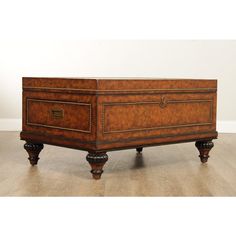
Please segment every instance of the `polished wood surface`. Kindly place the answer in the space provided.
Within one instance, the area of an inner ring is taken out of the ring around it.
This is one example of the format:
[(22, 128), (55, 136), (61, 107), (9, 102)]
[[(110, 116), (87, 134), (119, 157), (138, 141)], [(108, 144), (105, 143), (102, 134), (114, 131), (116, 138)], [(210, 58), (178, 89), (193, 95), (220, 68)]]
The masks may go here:
[[(27, 106), (28, 110), (27, 115), (27, 125), (42, 127), (67, 130), (72, 131), (86, 132), (89, 133), (91, 132), (91, 106), (90, 104), (75, 102), (62, 102), (50, 100), (28, 99), (27, 102)], [(37, 111), (37, 115), (35, 114)]]
[[(109, 151), (184, 142), (210, 142), (217, 137), (216, 124), (217, 80), (181, 79), (129, 78), (73, 78), (41, 78), (23, 77), (23, 128), (20, 138), (30, 144), (49, 144), (89, 151), (89, 162), (92, 167), (92, 173), (103, 173), (102, 168), (105, 162), (99, 165), (91, 162), (100, 160)], [(204, 149), (198, 145), (201, 157)], [(200, 157), (202, 161), (206, 162), (207, 158)], [(98, 174), (92, 176), (98, 180)]]
[(188, 143), (160, 146), (147, 148), (143, 148), (142, 155), (137, 154), (135, 149), (110, 152), (108, 161), (102, 177), (99, 181), (92, 180), (89, 172), (90, 166), (85, 160), (87, 152), (77, 150), (46, 145), (41, 152), (41, 156), (40, 165), (34, 166), (28, 165), (28, 156), (22, 146), (22, 141), (19, 140), (19, 132), (0, 132), (0, 195), (3, 196), (236, 196), (236, 134), (220, 134), (219, 139), (215, 140), (215, 146), (211, 151), (211, 159), (208, 163), (202, 164), (197, 157), (199, 154), (193, 143)]
[(28, 143), (25, 143), (24, 147), (27, 152), (29, 156), (28, 161), (29, 159), (29, 161), (32, 166), (37, 165), (38, 161), (40, 158), (39, 159), (39, 154), (43, 148), (44, 146), (45, 145), (41, 144), (26, 142)]

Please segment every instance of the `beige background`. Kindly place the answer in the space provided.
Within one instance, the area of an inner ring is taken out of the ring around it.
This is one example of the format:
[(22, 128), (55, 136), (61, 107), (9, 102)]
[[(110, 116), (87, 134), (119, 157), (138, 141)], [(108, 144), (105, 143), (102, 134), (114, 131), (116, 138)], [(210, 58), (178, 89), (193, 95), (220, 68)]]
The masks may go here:
[(236, 111), (234, 104), (236, 100), (235, 82), (236, 78), (236, 41), (217, 40), (144, 40), (90, 41), (16, 41), (0, 41), (0, 129), (4, 121), (5, 126), (10, 123), (5, 122), (11, 119), (21, 119), (21, 76), (68, 76), (72, 77), (85, 76), (147, 76), (165, 78), (214, 78), (218, 79), (218, 121), (229, 122), (235, 125), (236, 117)]

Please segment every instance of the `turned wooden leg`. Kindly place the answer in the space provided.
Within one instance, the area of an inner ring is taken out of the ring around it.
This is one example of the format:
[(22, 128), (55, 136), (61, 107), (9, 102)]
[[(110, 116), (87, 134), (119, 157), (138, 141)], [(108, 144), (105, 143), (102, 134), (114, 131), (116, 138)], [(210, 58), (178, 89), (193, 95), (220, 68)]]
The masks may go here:
[(137, 150), (136, 151), (139, 153), (141, 153), (143, 149), (143, 147), (139, 147), (135, 149)]
[(106, 162), (108, 159), (108, 155), (104, 152), (102, 153), (88, 153), (88, 156), (87, 154), (86, 159), (89, 163), (91, 167), (91, 172), (93, 176), (94, 179), (100, 179), (103, 172), (103, 167)]
[(199, 157), (200, 157), (202, 163), (206, 163), (208, 161), (209, 155), (210, 150), (212, 149), (214, 145), (212, 141), (211, 140), (209, 141), (197, 141), (195, 144), (195, 145), (199, 151), (200, 153)]
[(29, 156), (28, 161), (29, 159), (30, 163), (32, 166), (37, 165), (39, 158), (39, 154), (43, 148), (44, 147), (43, 144), (39, 143), (34, 143), (26, 142), (24, 145), (25, 150), (28, 152)]

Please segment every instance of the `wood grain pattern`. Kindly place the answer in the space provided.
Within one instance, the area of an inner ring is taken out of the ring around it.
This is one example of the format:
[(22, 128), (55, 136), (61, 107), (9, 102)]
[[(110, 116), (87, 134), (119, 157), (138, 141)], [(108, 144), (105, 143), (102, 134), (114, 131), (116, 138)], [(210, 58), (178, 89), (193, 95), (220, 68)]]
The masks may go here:
[(85, 158), (87, 153), (83, 151), (46, 145), (40, 154), (40, 161), (39, 165), (33, 167), (28, 164), (27, 155), (25, 151), (22, 147), (22, 142), (19, 138), (19, 132), (0, 132), (0, 196), (114, 196), (157, 196), (196, 196), (216, 196), (220, 197), (227, 196), (236, 196), (236, 150), (235, 146), (236, 140), (236, 134), (224, 134), (220, 133), (218, 139), (214, 141), (215, 146), (211, 151), (211, 156), (207, 164), (201, 164), (198, 157), (198, 150), (194, 147), (194, 143), (185, 143), (147, 148), (144, 148), (142, 154), (137, 154), (135, 150), (126, 150), (109, 152), (109, 159), (106, 163), (102, 177), (98, 182), (91, 179), (90, 167)]
[[(126, 132), (141, 131), (161, 129), (170, 128), (187, 127), (205, 125), (212, 125), (212, 100), (174, 100), (166, 102), (165, 108), (160, 101), (141, 102), (137, 102), (111, 103), (103, 104), (103, 116), (103, 133), (119, 133)], [(121, 123), (117, 117), (126, 117), (125, 122)], [(127, 114), (134, 114), (131, 116), (127, 116)]]
[[(98, 127), (97, 138), (98, 148), (105, 149), (109, 147), (114, 148), (114, 147), (131, 146), (132, 144), (139, 145), (151, 143), (160, 143), (165, 142), (165, 139), (168, 138), (168, 142), (186, 139), (186, 140), (194, 138), (195, 133), (200, 135), (204, 134), (215, 137), (216, 127), (216, 93), (188, 93), (178, 94), (172, 93), (170, 94), (166, 93), (165, 96), (168, 101), (173, 101), (164, 108), (158, 107), (164, 94), (129, 95), (125, 96), (117, 95), (100, 95), (98, 98), (98, 110), (97, 114), (98, 120)], [(110, 113), (106, 112), (109, 107)], [(121, 132), (110, 132), (119, 130)], [(127, 104), (130, 104), (128, 108)]]
[[(72, 131), (76, 131), (80, 132), (91, 133), (91, 125), (92, 120), (91, 115), (91, 104), (86, 103), (70, 102), (49, 100), (27, 99), (27, 125), (43, 127), (54, 128)], [(53, 112), (57, 111), (61, 113), (60, 116), (53, 114)], [(37, 116), (35, 115), (35, 111), (37, 111)]]
[[(23, 91), (23, 131), (27, 133), (33, 133), (37, 134), (42, 133), (47, 136), (48, 135), (67, 138), (72, 139), (80, 139), (88, 142), (95, 141), (96, 133), (96, 97), (91, 95), (67, 94), (48, 93), (42, 92)], [(82, 129), (90, 132), (78, 132), (78, 130), (67, 130), (32, 125), (27, 125), (27, 116), (28, 111), (32, 113), (31, 118), (36, 119), (37, 122), (44, 121), (45, 123), (50, 122), (50, 125), (55, 126), (60, 126), (68, 129), (69, 128)], [(49, 113), (53, 107), (57, 108), (59, 107), (65, 110), (65, 106), (68, 113), (68, 117), (65, 113), (66, 123), (63, 125), (64, 122), (59, 120), (51, 119)], [(27, 111), (27, 101), (30, 99), (48, 101), (46, 106), (44, 101), (43, 105), (43, 111), (40, 109), (35, 109)], [(90, 105), (82, 108), (78, 104), (87, 104)], [(83, 108), (83, 116), (79, 116), (78, 111), (82, 111)], [(57, 103), (52, 101), (62, 102), (62, 104)], [(69, 103), (77, 103), (73, 105)]]
[(93, 153), (104, 153), (113, 150), (142, 147), (174, 143), (210, 140), (217, 138), (216, 125), (217, 80), (165, 79), (105, 78), (41, 78), (23, 77), (23, 129), (21, 133), (21, 139), (34, 143), (43, 143), (84, 150)]

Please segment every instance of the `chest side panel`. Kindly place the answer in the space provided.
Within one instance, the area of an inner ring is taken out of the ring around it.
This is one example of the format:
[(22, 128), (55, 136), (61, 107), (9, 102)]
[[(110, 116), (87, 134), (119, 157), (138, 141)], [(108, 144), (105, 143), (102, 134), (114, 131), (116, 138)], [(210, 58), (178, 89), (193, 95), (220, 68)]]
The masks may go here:
[(160, 101), (140, 102), (132, 102), (110, 103), (105, 103), (103, 106), (103, 134), (127, 132), (142, 131), (169, 128), (174, 128), (195, 126), (208, 125), (212, 125), (213, 101), (209, 99), (178, 100), (174, 100), (166, 101), (164, 96), (160, 98)]
[(84, 95), (74, 94), (58, 93), (36, 92), (25, 91), (23, 94), (23, 131), (25, 131), (46, 136), (50, 136), (68, 139), (78, 139), (82, 141), (95, 141), (96, 135), (96, 97), (92, 95)]
[(212, 133), (216, 131), (216, 92), (202, 93), (170, 93), (166, 92), (161, 94), (148, 94), (132, 95), (100, 96), (98, 100), (98, 141), (100, 145), (106, 147), (110, 146), (129, 145), (136, 142), (145, 143), (152, 143), (154, 138), (171, 137), (173, 141), (180, 136), (186, 136), (200, 134)]

